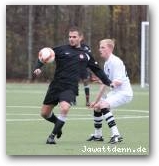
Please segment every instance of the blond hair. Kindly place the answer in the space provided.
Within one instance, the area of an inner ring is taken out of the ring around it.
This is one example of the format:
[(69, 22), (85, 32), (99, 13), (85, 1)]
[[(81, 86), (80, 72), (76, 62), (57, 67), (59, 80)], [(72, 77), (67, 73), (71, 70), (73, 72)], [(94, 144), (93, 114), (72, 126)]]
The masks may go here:
[(104, 43), (108, 45), (108, 47), (112, 48), (112, 51), (114, 49), (115, 45), (115, 39), (104, 39), (99, 42), (101, 43), (99, 44)]

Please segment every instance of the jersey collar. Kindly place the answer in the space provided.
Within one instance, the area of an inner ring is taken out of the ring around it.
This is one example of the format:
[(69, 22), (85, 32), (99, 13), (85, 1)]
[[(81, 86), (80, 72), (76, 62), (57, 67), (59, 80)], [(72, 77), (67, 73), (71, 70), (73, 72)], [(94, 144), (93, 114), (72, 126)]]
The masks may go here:
[(111, 52), (111, 54), (106, 62), (108, 64), (111, 60), (113, 58), (113, 54)]

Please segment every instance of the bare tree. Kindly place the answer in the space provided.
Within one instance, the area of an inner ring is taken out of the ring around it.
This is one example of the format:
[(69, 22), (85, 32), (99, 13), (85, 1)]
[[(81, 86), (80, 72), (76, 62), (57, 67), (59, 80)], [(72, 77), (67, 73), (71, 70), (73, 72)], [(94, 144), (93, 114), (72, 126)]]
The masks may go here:
[(86, 33), (85, 34), (87, 41), (88, 45), (91, 46), (91, 39), (92, 31), (91, 27), (92, 19), (92, 6), (88, 5), (83, 6), (85, 7), (84, 18), (85, 31)]
[(28, 13), (28, 79), (31, 80), (32, 78), (32, 50), (33, 36), (33, 26), (32, 28), (33, 20), (33, 7), (34, 6), (30, 5), (28, 7), (29, 12)]
[[(7, 5), (6, 10), (6, 74), (7, 78), (30, 79), (32, 78), (32, 63), (36, 61), (38, 50), (45, 46), (54, 47), (58, 45), (65, 44), (68, 40), (68, 29), (72, 24), (81, 27), (84, 31), (86, 42), (91, 46), (92, 52), (99, 64), (103, 62), (99, 55), (98, 48), (98, 41), (103, 38), (107, 37), (116, 39), (115, 53), (120, 56), (128, 67), (127, 67), (130, 77), (133, 82), (139, 81), (140, 57), (141, 21), (145, 21), (148, 20), (148, 6), (144, 5), (81, 5), (37, 5), (33, 6), (23, 5)], [(53, 72), (52, 68), (46, 67), (46, 73)]]

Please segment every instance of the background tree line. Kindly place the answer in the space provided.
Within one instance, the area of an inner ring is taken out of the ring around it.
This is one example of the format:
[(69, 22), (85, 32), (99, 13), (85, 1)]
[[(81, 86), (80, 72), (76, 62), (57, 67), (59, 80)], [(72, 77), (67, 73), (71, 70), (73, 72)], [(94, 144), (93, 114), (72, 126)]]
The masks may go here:
[[(53, 47), (59, 45), (68, 43), (68, 30), (70, 26), (76, 25), (83, 29), (85, 37), (85, 43), (91, 46), (92, 51), (95, 58), (102, 66), (103, 60), (99, 57), (98, 48), (98, 41), (104, 38), (114, 38), (116, 41), (115, 54), (122, 58), (127, 68), (129, 76), (132, 82), (139, 82), (140, 76), (140, 66), (141, 32), (141, 21), (148, 21), (148, 6), (144, 5), (8, 5), (6, 8), (6, 79), (32, 79), (31, 70), (33, 69), (39, 50), (44, 47)], [(46, 80), (53, 76), (53, 69), (52, 65), (45, 65), (44, 76), (40, 78)]]

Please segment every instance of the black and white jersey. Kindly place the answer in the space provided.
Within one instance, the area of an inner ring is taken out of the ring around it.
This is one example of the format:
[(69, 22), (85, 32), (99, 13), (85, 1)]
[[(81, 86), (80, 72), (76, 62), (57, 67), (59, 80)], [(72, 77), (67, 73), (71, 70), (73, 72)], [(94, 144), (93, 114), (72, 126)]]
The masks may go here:
[[(68, 89), (69, 89), (73, 90), (75, 94), (78, 94), (78, 88), (79, 74), (81, 69), (80, 66), (82, 60), (84, 60), (83, 62), (84, 68), (88, 67), (89, 68), (96, 74), (96, 76), (100, 78), (104, 84), (108, 85), (109, 86), (111, 82), (105, 74), (102, 69), (101, 70), (98, 64), (94, 59), (88, 46), (87, 46), (83, 44), (79, 48), (73, 47), (69, 45), (65, 45), (53, 48), (53, 49), (55, 53), (55, 57), (56, 67), (55, 71), (54, 78), (51, 83), (50, 86), (52, 86), (52, 88), (56, 88), (58, 91), (62, 91)], [(42, 66), (42, 64), (39, 60), (35, 68), (38, 68)]]

